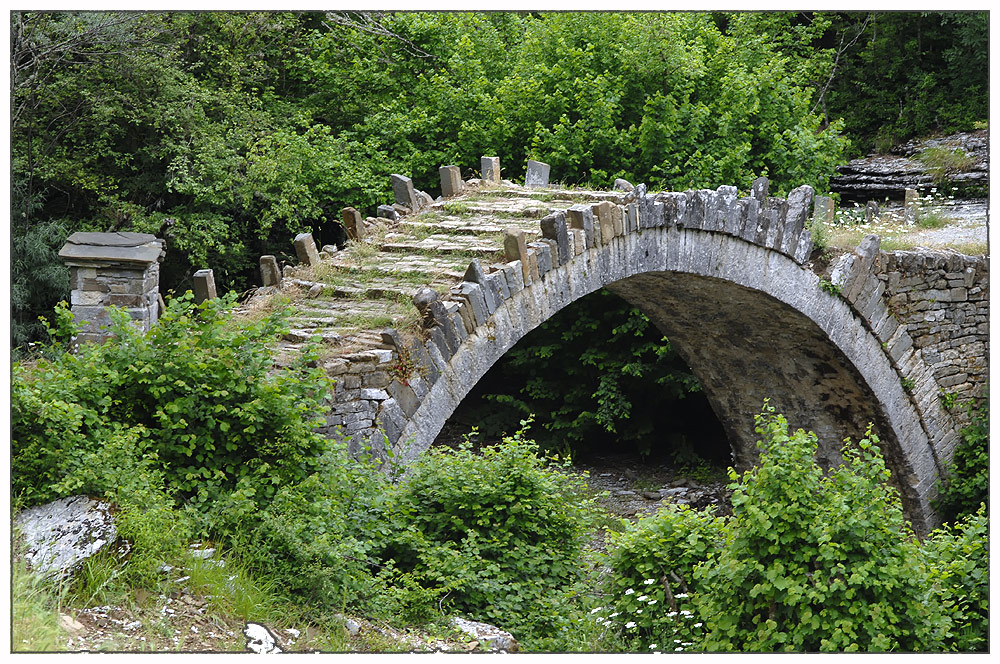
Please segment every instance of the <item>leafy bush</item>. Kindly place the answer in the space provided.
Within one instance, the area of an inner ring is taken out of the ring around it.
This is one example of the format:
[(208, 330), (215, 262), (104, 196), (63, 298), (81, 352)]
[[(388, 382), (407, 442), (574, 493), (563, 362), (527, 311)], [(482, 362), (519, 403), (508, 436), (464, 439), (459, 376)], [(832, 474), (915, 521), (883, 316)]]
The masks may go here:
[(704, 616), (707, 634), (702, 646), (708, 650), (780, 651), (925, 650), (940, 648), (950, 622), (939, 603), (933, 601), (930, 579), (902, 512), (898, 494), (886, 483), (890, 476), (878, 449), (878, 439), (869, 431), (864, 439), (843, 447), (844, 464), (826, 473), (815, 463), (816, 435), (799, 430), (790, 434), (785, 419), (766, 405), (756, 420), (756, 431), (762, 435), (760, 465), (739, 477), (733, 470), (733, 514), (724, 547), (695, 574), (703, 591), (695, 600), (700, 614)]
[(256, 322), (233, 326), (228, 319), (235, 295), (194, 305), (191, 293), (171, 299), (158, 324), (146, 334), (139, 333), (124, 312), (112, 312), (114, 339), (102, 345), (86, 344), (76, 353), (56, 353), (52, 359), (40, 359), (32, 369), (15, 366), (12, 390), (12, 436), (15, 491), (24, 492), (27, 502), (40, 502), (72, 491), (95, 490), (95, 482), (114, 469), (99, 465), (112, 448), (128, 437), (132, 462), (160, 468), (164, 482), (181, 497), (205, 505), (246, 477), (260, 480), (255, 490), (263, 500), (272, 497), (279, 485), (305, 478), (314, 468), (326, 441), (312, 429), (328, 384), (321, 369), (307, 367), (312, 358), (306, 353), (293, 367), (275, 373), (268, 343), (281, 331), (282, 315), (274, 314)]
[(985, 505), (981, 505), (974, 514), (964, 516), (953, 525), (946, 525), (930, 534), (924, 544), (923, 550), (940, 593), (942, 604), (950, 611), (953, 623), (948, 643), (958, 652), (983, 651), (988, 650), (989, 636), (989, 526)]
[(536, 413), (538, 428), (535, 439), (543, 448), (582, 452), (591, 447), (603, 447), (610, 433), (624, 445), (633, 445), (642, 453), (648, 453), (663, 443), (663, 429), (678, 431), (688, 425), (692, 439), (696, 435), (691, 412), (710, 414), (710, 409), (700, 392), (700, 384), (661, 333), (642, 312), (604, 288), (580, 300), (551, 318), (511, 349), (480, 383), (488, 403), (472, 408), (472, 414), (490, 436), (501, 433), (505, 425)]
[(917, 156), (917, 160), (921, 162), (931, 174), (936, 183), (941, 184), (950, 176), (970, 168), (974, 163), (973, 158), (960, 148), (949, 148), (941, 146), (924, 148)]
[(694, 612), (694, 596), (699, 592), (694, 569), (706, 561), (718, 547), (724, 535), (725, 521), (709, 511), (695, 511), (686, 506), (669, 506), (654, 515), (626, 525), (624, 532), (611, 535), (609, 565), (613, 573), (606, 590), (611, 598), (609, 606), (600, 610), (601, 622), (616, 629), (632, 650), (684, 650), (699, 640), (703, 625)]
[(523, 430), (476, 455), (467, 441), (457, 449), (434, 447), (417, 460), (395, 495), (392, 541), (382, 556), (426, 586), (444, 590), (448, 606), (473, 618), (503, 625), (520, 639), (540, 647), (568, 627), (569, 604), (583, 571), (581, 549), (592, 515), (594, 500), (587, 495), (583, 481), (538, 454), (537, 446), (524, 437)]
[(939, 493), (934, 505), (945, 521), (954, 521), (961, 517), (973, 514), (980, 504), (987, 502), (989, 489), (989, 405), (987, 396), (983, 396), (980, 400), (968, 403), (970, 424), (961, 430), (962, 442), (956, 447), (953, 458), (939, 484)]

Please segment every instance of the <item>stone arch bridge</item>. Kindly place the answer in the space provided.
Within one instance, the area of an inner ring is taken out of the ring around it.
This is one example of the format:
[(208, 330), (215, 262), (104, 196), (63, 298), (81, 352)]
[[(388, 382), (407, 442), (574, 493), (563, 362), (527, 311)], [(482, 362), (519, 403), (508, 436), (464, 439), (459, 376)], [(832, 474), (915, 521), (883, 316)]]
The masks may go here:
[(756, 453), (753, 419), (766, 397), (794, 428), (813, 430), (819, 438), (819, 461), (835, 465), (844, 437), (859, 438), (873, 422), (914, 529), (924, 533), (937, 523), (931, 504), (937, 481), (959, 438), (963, 412), (945, 405), (984, 394), (987, 371), (988, 260), (949, 252), (883, 252), (877, 236), (869, 236), (853, 251), (820, 257), (807, 226), (815, 205), (811, 187), (798, 187), (784, 199), (769, 196), (767, 179), (757, 179), (743, 198), (732, 185), (712, 190), (655, 193), (623, 182), (612, 192), (588, 191), (548, 185), (548, 166), (530, 161), (525, 186), (501, 179), (498, 158), (483, 158), (481, 179), (460, 180), (457, 167), (441, 167), (441, 196), (436, 200), (414, 188), (408, 177), (392, 175), (396, 205), (379, 207), (378, 216), (365, 218), (351, 207), (343, 211), (348, 242), (318, 250), (311, 235), (296, 237), (298, 264), (279, 267), (274, 257), (261, 257), (262, 286), (245, 306), (253, 309), (282, 294), (295, 302), (294, 328), (282, 343), (285, 358), (311, 339), (321, 339), (323, 366), (336, 381), (324, 434), (347, 439), (352, 450), (392, 448), (395, 460), (409, 461), (428, 447), (461, 401), (498, 359), (535, 327), (576, 300), (604, 286), (647, 313), (695, 372), (727, 433), (738, 468), (753, 464)]

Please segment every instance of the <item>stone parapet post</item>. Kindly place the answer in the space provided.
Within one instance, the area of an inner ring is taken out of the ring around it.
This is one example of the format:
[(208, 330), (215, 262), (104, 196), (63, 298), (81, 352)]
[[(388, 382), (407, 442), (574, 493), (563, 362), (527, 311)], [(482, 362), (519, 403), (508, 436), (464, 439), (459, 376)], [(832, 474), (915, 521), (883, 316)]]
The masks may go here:
[(58, 254), (70, 270), (72, 311), (81, 327), (77, 340), (81, 342), (102, 342), (112, 336), (109, 331), (110, 323), (107, 307), (116, 306), (125, 310), (141, 331), (146, 332), (156, 323), (159, 313), (159, 265), (165, 254), (162, 241), (150, 234), (125, 232), (105, 233), (78, 232), (71, 235)]

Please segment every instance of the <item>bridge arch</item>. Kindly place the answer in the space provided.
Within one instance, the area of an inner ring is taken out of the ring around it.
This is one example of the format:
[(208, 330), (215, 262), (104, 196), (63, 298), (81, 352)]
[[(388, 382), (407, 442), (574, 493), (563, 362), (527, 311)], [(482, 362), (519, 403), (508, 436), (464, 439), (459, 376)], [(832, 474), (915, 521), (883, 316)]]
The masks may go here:
[(566, 227), (563, 212), (549, 220), (549, 241), (520, 247), (520, 259), (487, 276), (475, 261), (450, 302), (416, 302), (424, 311), (430, 338), (421, 343), (390, 334), (397, 349), (406, 349), (431, 371), (430, 379), (393, 385), (379, 421), (398, 459), (406, 462), (427, 449), (460, 403), (491, 367), (523, 337), (562, 308), (605, 286), (645, 312), (669, 339), (701, 381), (707, 397), (728, 434), (738, 466), (749, 467), (757, 456), (751, 422), (766, 396), (792, 427), (815, 431), (819, 439), (818, 461), (829, 466), (837, 463), (844, 436), (860, 437), (869, 421), (874, 423), (910, 520), (918, 532), (928, 531), (936, 521), (930, 504), (943, 459), (949, 458), (957, 436), (949, 414), (940, 407), (928, 416), (917, 408), (918, 395), (937, 388), (905, 333), (884, 306), (878, 284), (868, 272), (876, 246), (861, 247), (826, 283), (804, 264), (803, 242), (811, 249), (811, 240), (786, 203), (780, 215), (753, 222), (754, 198), (727, 202), (743, 213), (741, 222), (726, 229), (725, 205), (715, 205), (718, 214), (691, 214), (691, 195), (646, 196), (641, 191), (637, 201), (593, 222), (593, 229)]

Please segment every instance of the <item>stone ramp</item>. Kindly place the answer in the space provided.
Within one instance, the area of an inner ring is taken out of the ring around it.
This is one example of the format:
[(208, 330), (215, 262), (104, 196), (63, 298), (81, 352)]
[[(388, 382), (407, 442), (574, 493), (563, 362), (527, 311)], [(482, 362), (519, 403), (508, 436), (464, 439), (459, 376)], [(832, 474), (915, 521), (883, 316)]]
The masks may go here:
[(364, 219), (365, 237), (348, 241), (344, 250), (320, 253), (317, 264), (285, 265), (280, 287), (259, 288), (241, 309), (246, 313), (269, 306), (273, 301), (291, 301), (294, 311), (290, 319), (291, 331), (282, 342), (285, 351), (299, 349), (308, 339), (319, 339), (334, 354), (393, 348), (381, 339), (381, 329), (419, 330), (420, 314), (410, 300), (419, 288), (430, 287), (443, 296), (462, 281), (471, 261), (477, 258), (485, 274), (495, 273), (507, 263), (503, 240), (508, 230), (523, 231), (527, 243), (541, 240), (540, 218), (578, 203), (620, 202), (626, 193), (570, 189), (558, 185), (528, 188), (509, 181), (489, 183), (474, 179), (464, 182), (462, 194), (449, 198), (441, 198), (415, 212), (397, 204), (398, 218), (370, 217)]

